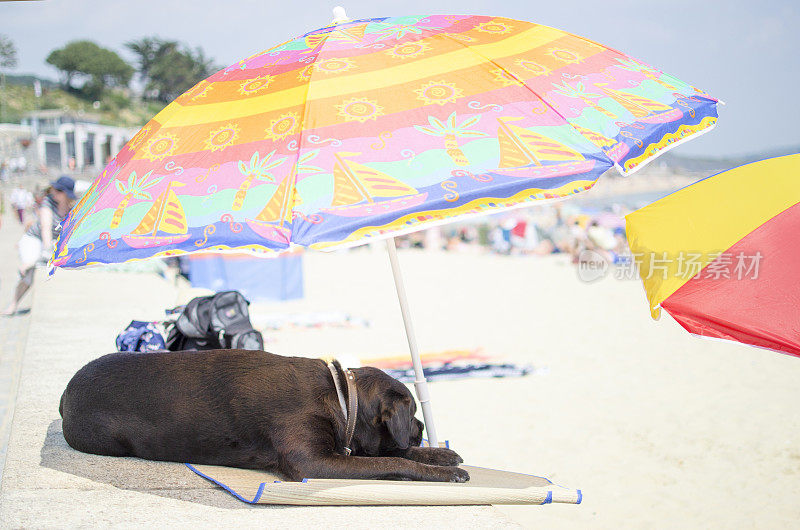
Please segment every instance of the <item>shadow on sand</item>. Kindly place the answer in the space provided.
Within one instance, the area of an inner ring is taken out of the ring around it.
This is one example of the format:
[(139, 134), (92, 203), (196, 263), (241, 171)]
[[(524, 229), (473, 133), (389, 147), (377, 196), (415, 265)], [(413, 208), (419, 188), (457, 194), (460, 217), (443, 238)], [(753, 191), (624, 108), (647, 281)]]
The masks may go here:
[(71, 448), (63, 437), (62, 428), (62, 419), (57, 419), (50, 424), (40, 453), (42, 466), (125, 490), (136, 491), (163, 497), (196, 503), (218, 508), (236, 509), (271, 508), (287, 508), (283, 506), (249, 505), (236, 499), (221, 488), (195, 474), (184, 465), (177, 463), (149, 461), (130, 457), (108, 457), (83, 453)]

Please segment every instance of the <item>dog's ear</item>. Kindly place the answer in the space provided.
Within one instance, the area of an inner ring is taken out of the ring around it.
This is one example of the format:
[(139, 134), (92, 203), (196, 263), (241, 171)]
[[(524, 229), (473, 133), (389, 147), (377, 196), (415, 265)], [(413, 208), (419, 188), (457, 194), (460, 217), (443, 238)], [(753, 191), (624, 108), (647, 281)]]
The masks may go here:
[(411, 398), (404, 396), (397, 396), (386, 400), (382, 403), (381, 412), (381, 420), (386, 426), (390, 434), (400, 449), (407, 449), (410, 443), (411, 429)]

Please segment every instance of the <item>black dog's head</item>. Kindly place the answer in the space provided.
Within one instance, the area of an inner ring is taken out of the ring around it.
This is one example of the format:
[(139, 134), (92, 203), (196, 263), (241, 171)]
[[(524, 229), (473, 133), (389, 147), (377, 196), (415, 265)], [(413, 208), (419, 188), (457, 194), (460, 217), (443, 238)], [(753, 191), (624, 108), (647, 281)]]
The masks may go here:
[(354, 369), (359, 401), (358, 415), (353, 444), (354, 453), (372, 456), (382, 455), (420, 445), (422, 439), (423, 423), (414, 417), (417, 409), (416, 402), (407, 387), (382, 371), (371, 367)]

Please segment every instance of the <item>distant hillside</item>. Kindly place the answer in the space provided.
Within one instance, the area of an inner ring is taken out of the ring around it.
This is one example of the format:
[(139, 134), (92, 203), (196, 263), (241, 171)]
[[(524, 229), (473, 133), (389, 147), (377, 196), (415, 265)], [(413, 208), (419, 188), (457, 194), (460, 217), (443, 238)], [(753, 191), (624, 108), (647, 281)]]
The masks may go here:
[(49, 80), (39, 78), (42, 85), (42, 96), (36, 99), (33, 86), (35, 76), (24, 75), (20, 76), (7, 76), (5, 115), (5, 121), (9, 123), (18, 123), (26, 113), (36, 110), (57, 109), (90, 112), (100, 115), (102, 124), (129, 127), (141, 127), (164, 107), (163, 103), (144, 101), (131, 97), (129, 90), (108, 90), (99, 102), (99, 108), (95, 108), (94, 102), (81, 98), (77, 94), (61, 89), (59, 84)]
[(661, 158), (666, 165), (673, 169), (697, 173), (706, 173), (710, 174), (742, 165), (770, 158), (792, 154), (800, 153), (800, 145), (785, 147), (772, 149), (740, 156), (717, 158), (695, 157), (680, 156), (672, 153), (665, 153)]
[(33, 86), (34, 81), (38, 79), (40, 82), (43, 88), (58, 88), (59, 84), (57, 81), (52, 80), (29, 74), (14, 75), (10, 74), (6, 74), (6, 84), (12, 85)]

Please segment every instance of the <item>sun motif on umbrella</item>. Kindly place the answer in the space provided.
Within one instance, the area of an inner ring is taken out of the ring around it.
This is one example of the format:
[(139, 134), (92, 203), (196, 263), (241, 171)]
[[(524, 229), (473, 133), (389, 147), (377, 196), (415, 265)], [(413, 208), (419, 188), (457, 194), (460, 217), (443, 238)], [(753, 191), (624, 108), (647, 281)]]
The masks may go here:
[(441, 81), (432, 81), (427, 83), (418, 89), (413, 90), (418, 94), (418, 99), (424, 101), (426, 105), (437, 104), (442, 106), (448, 103), (454, 103), (458, 98), (463, 96), (463, 91), (452, 83), (448, 83), (443, 80)]
[(378, 117), (384, 115), (384, 107), (378, 105), (376, 101), (370, 100), (366, 98), (352, 98), (336, 106), (338, 110), (338, 115), (342, 116), (347, 121), (358, 121), (363, 123), (369, 120), (377, 120)]
[(246, 96), (253, 95), (269, 86), (275, 78), (271, 75), (264, 75), (251, 79), (247, 80), (241, 83), (238, 90), (239, 94)]
[(560, 61), (570, 64), (577, 64), (583, 61), (584, 59), (582, 56), (570, 50), (565, 49), (561, 48), (550, 48), (546, 53), (551, 56)]
[(491, 21), (482, 23), (478, 25), (474, 28), (478, 31), (495, 34), (504, 34), (509, 32), (513, 30), (513, 26), (497, 20), (493, 20)]
[(531, 74), (535, 76), (549, 75), (553, 71), (547, 67), (535, 62), (522, 59), (518, 59), (515, 64)]
[(352, 58), (330, 58), (314, 63), (314, 67), (318, 71), (329, 74), (334, 73), (342, 73), (357, 67)]
[(524, 84), (524, 83), (516, 78), (511, 74), (507, 71), (501, 68), (500, 68), (489, 71), (494, 75), (494, 79), (504, 87), (513, 86), (520, 86)]
[(294, 134), (299, 130), (299, 115), (293, 112), (283, 114), (279, 117), (271, 120), (269, 128), (266, 129), (266, 137), (274, 141), (278, 141)]
[(163, 133), (163, 134), (153, 137), (145, 147), (143, 155), (151, 161), (157, 161), (171, 155), (176, 151), (178, 144), (178, 138), (176, 135), (169, 133)]
[(151, 125), (147, 125), (139, 130), (134, 136), (128, 143), (129, 149), (133, 150), (137, 149), (144, 140), (146, 136), (150, 133), (152, 127)]
[(204, 145), (207, 150), (214, 151), (222, 150), (230, 146), (238, 138), (240, 130), (238, 125), (234, 123), (229, 123), (210, 132), (208, 138), (204, 143)]
[(402, 59), (414, 58), (424, 54), (432, 49), (426, 42), (410, 42), (408, 43), (398, 45), (386, 52), (390, 57)]
[(211, 84), (208, 80), (202, 80), (177, 98), (180, 103), (184, 104), (195, 101), (199, 98), (206, 97), (209, 90), (210, 90)]
[(314, 64), (310, 64), (298, 71), (297, 79), (302, 82), (309, 81), (312, 73), (314, 69)]

